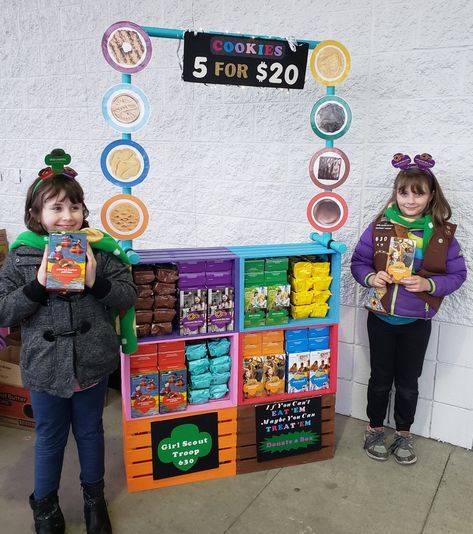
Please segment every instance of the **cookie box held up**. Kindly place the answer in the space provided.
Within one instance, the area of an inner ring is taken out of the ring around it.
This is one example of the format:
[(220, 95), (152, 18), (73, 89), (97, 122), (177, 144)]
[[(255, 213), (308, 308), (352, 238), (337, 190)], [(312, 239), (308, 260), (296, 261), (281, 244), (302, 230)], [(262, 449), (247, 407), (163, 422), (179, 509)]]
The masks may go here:
[(74, 291), (79, 292), (84, 290), (85, 276), (86, 253), (87, 243), (86, 234), (82, 232), (49, 232), (49, 244), (47, 270), (47, 277), (46, 288), (50, 291)]

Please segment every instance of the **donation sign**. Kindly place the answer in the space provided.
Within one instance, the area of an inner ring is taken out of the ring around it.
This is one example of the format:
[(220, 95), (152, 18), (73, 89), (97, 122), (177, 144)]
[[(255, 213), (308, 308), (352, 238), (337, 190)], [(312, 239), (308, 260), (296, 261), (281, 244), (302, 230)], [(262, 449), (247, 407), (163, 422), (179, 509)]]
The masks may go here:
[(289, 41), (266, 38), (255, 38), (234, 36), (223, 34), (214, 34), (186, 32), (184, 38), (184, 58), (183, 79), (190, 82), (210, 84), (220, 84), (294, 89), (303, 89), (305, 78), (308, 49), (308, 43), (294, 43), (292, 51)]
[(256, 406), (255, 416), (256, 422), (257, 462), (282, 458), (289, 456), (320, 450), (321, 446), (321, 396), (308, 398), (278, 402)]
[(218, 417), (216, 412), (193, 416), (151, 422), (153, 472), (153, 479), (157, 480), (220, 467), (219, 466), (218, 435)]

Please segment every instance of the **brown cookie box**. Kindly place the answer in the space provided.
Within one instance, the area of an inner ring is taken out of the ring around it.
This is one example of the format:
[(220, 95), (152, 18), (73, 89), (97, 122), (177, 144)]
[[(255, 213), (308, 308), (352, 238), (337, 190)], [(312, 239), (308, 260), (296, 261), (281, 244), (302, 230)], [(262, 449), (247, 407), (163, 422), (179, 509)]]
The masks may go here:
[(152, 268), (136, 267), (132, 270), (133, 274), (133, 277), (135, 284), (140, 285), (149, 284), (155, 281), (156, 277), (154, 272)]
[(152, 322), (153, 322), (153, 311), (151, 310), (136, 310), (136, 324), (139, 325), (148, 324)]
[(151, 310), (153, 307), (154, 302), (154, 298), (150, 297), (151, 298), (137, 298), (135, 305), (135, 309), (138, 310)]
[(176, 293), (176, 286), (175, 284), (171, 284), (160, 282), (156, 282), (153, 287), (154, 294), (157, 295), (173, 295), (173, 297)]
[(172, 323), (170, 322), (167, 322), (163, 323), (153, 323), (151, 326), (151, 335), (161, 335), (172, 334)]
[(156, 295), (154, 298), (154, 306), (156, 309), (165, 308), (172, 309), (175, 307), (177, 299), (175, 296), (169, 295)]
[(175, 309), (157, 309), (153, 311), (153, 322), (158, 323), (171, 322), (174, 318), (176, 314), (177, 313)]
[(172, 284), (176, 283), (179, 278), (179, 276), (178, 271), (174, 269), (170, 269), (158, 268), (156, 272), (156, 279), (160, 282), (162, 282), (168, 284)]
[(138, 298), (148, 298), (153, 297), (154, 293), (153, 294), (153, 289), (151, 285), (138, 285), (137, 288), (137, 294)]
[(137, 337), (141, 337), (150, 335), (151, 328), (149, 324), (145, 324), (141, 325), (137, 325), (136, 328)]

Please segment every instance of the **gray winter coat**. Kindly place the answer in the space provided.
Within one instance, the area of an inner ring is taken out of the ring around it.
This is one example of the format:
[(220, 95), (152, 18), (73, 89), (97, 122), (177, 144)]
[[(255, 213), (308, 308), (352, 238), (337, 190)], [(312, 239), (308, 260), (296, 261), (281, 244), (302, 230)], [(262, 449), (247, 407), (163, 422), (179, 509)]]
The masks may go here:
[[(20, 364), (24, 387), (66, 398), (73, 396), (76, 377), (81, 388), (86, 388), (96, 383), (116, 369), (119, 359), (119, 340), (115, 329), (112, 308), (126, 309), (134, 305), (136, 298), (136, 288), (132, 280), (130, 269), (114, 256), (101, 250), (93, 249), (97, 263), (96, 282), (93, 288), (80, 293), (61, 294), (52, 292), (48, 293), (36, 281), (37, 271), (42, 259), (43, 251), (23, 245), (8, 254), (5, 264), (0, 270), (0, 326), (21, 325), (22, 341)], [(30, 290), (36, 283), (36, 292)]]

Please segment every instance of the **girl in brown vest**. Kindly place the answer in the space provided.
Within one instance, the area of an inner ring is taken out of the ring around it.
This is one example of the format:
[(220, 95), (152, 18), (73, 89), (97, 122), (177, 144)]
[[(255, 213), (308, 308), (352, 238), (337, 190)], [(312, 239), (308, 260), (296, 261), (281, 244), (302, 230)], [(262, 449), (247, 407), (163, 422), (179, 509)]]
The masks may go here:
[[(431, 169), (435, 163), (429, 154), (416, 155), (413, 164), (408, 156), (396, 153), (392, 162), (393, 166), (400, 169), (394, 183), (392, 195), (385, 207), (363, 233), (352, 256), (351, 271), (357, 282), (370, 289), (367, 303), (371, 374), (369, 379), (367, 412), (369, 423), (365, 436), (364, 448), (369, 457), (378, 460), (387, 460), (391, 452), (399, 464), (408, 465), (417, 461), (410, 428), (414, 420), (418, 396), (418, 383), (431, 331), (431, 319), (437, 311), (444, 297), (458, 289), (466, 279), (466, 268), (460, 246), (454, 237), (456, 226), (448, 222), (451, 216), (451, 209)], [(396, 388), (394, 410), (396, 429), (394, 440), (390, 447), (386, 447), (383, 423), (386, 416), (392, 383)]]

